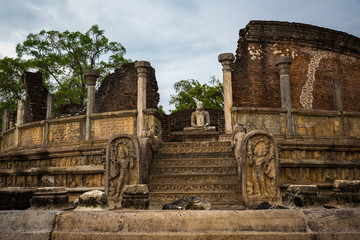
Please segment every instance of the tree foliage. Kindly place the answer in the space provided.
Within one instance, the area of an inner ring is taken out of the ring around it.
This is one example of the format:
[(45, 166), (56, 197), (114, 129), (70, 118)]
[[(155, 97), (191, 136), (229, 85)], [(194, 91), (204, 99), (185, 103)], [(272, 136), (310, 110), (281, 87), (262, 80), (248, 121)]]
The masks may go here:
[(174, 86), (176, 93), (175, 95), (171, 95), (169, 103), (175, 105), (175, 110), (171, 111), (173, 112), (181, 110), (196, 108), (196, 101), (202, 101), (204, 105), (204, 108), (209, 108), (214, 109), (223, 110), (224, 105), (223, 94), (223, 84), (219, 80), (212, 76), (209, 82), (210, 85), (206, 84), (200, 84), (198, 80), (191, 79), (185, 80), (181, 80), (175, 83)]
[(23, 43), (17, 45), (16, 50), (18, 57), (26, 57), (31, 64), (32, 68), (42, 72), (46, 83), (50, 91), (55, 92), (55, 96), (56, 104), (76, 103), (85, 105), (86, 99), (86, 82), (83, 76), (83, 69), (96, 69), (100, 71), (102, 76), (104, 76), (114, 69), (121, 66), (124, 63), (129, 61), (123, 57), (127, 50), (119, 43), (115, 42), (110, 42), (104, 35), (104, 30), (99, 29), (98, 25), (93, 25), (86, 33), (63, 31), (65, 32), (43, 30), (36, 34), (29, 34)]
[(0, 116), (3, 116), (4, 109), (9, 109), (16, 110), (17, 104), (17, 100), (22, 98), (26, 94), (23, 86), (21, 75), (26, 71), (27, 71), (30, 66), (28, 61), (21, 60), (20, 58), (10, 58), (6, 57), (0, 60)]

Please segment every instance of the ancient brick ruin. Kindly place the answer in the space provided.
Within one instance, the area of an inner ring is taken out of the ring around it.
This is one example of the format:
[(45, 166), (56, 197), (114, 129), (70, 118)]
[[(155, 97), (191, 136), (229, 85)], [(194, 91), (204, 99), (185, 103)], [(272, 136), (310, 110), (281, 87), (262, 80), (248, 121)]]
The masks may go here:
[(34, 122), (44, 120), (46, 117), (46, 107), (48, 91), (44, 86), (41, 72), (31, 73), (33, 72), (25, 72), (22, 77), (23, 77), (23, 81), (26, 91), (26, 107), (27, 109), (25, 119), (26, 122)]
[[(40, 198), (48, 193), (43, 187), (60, 188), (63, 195), (68, 193), (70, 203), (85, 192), (96, 190), (105, 191), (112, 207), (122, 208), (122, 191), (127, 185), (126, 204), (135, 203), (145, 209), (160, 209), (165, 204), (178, 199), (195, 195), (209, 202), (212, 209), (232, 209), (227, 212), (177, 214), (164, 216), (162, 212), (142, 213), (142, 217), (154, 220), (153, 214), (162, 218), (185, 219), (188, 224), (190, 216), (203, 223), (219, 218), (223, 223), (216, 220), (220, 236), (237, 238), (250, 228), (258, 238), (266, 238), (270, 235), (260, 233), (265, 229), (274, 231), (269, 240), (281, 236), (299, 239), (326, 238), (343, 231), (331, 219), (347, 218), (342, 223), (351, 239), (359, 234), (358, 225), (359, 215), (360, 148), (360, 39), (346, 33), (304, 24), (272, 21), (252, 21), (240, 31), (236, 54), (228, 53), (220, 54), (218, 60), (222, 65), (224, 88), (224, 111), (205, 109), (209, 113), (196, 112), (202, 125), (190, 126), (193, 109), (163, 115), (158, 112), (159, 93), (154, 70), (146, 60), (127, 63), (105, 78), (97, 92), (95, 86), (100, 73), (95, 70), (84, 70), (88, 91), (87, 111), (79, 115), (60, 118), (47, 117), (46, 110), (47, 91), (42, 85), (41, 73), (24, 73), (24, 80), (27, 91), (27, 103), (19, 101), (17, 125), (11, 124), (9, 112), (5, 115), (1, 140), (0, 167), (0, 194), (4, 200), (2, 209), (25, 209), (30, 206), (29, 200), (35, 195)], [(110, 230), (119, 217), (132, 221), (133, 226), (148, 227), (145, 223), (140, 224), (136, 216), (115, 211), (103, 214), (69, 211), (52, 218), (56, 227), (51, 236), (60, 239), (76, 235), (64, 222), (87, 222), (83, 235), (92, 234), (104, 238), (112, 233), (98, 231), (92, 219), (106, 218)], [(165, 229), (157, 226), (142, 234), (158, 230), (164, 233), (164, 238), (189, 231), (175, 224), (173, 228)], [(261, 213), (239, 210), (265, 208), (301, 208), (301, 210), (277, 210)], [(242, 225), (247, 223), (243, 218), (256, 219), (251, 227)], [(330, 208), (346, 208), (350, 206), (356, 209), (324, 210), (323, 206)], [(193, 223), (188, 229), (205, 231)], [(230, 237), (229, 226), (238, 226)], [(210, 113), (211, 126), (204, 124)], [(211, 233), (202, 236), (213, 237)], [(120, 229), (116, 234), (124, 233)]]
[[(298, 109), (342, 110), (350, 112), (360, 110), (360, 96), (359, 92), (360, 84), (357, 80), (360, 70), (359, 56), (360, 52), (359, 39), (354, 36), (341, 32), (304, 24), (267, 21), (251, 21), (245, 28), (240, 30), (232, 83), (234, 107), (262, 107), (277, 108), (281, 107), (279, 74), (275, 64), (275, 58), (282, 56), (292, 56), (293, 61), (289, 69), (291, 78), (290, 83), (293, 108)], [(342, 106), (334, 106), (335, 91), (341, 91), (342, 101)]]

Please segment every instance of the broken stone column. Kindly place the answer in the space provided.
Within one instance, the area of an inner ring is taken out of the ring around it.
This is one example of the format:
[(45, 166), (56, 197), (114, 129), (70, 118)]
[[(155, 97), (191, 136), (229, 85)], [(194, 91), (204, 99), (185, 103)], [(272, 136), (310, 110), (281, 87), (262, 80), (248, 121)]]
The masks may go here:
[(19, 145), (19, 131), (18, 127), (23, 124), (25, 123), (25, 112), (26, 104), (24, 100), (18, 100), (17, 115), (16, 127), (14, 137), (14, 143), (15, 147), (18, 147)]
[(145, 184), (137, 184), (135, 185), (126, 185), (122, 193), (122, 197), (121, 206), (122, 208), (131, 209), (149, 209), (149, 193), (148, 186)]
[(232, 134), (232, 125), (231, 118), (232, 120), (231, 113), (231, 108), (233, 104), (232, 95), (232, 66), (234, 59), (235, 59), (233, 54), (231, 53), (223, 53), (218, 56), (218, 61), (222, 64), (223, 68), (222, 67), (223, 74), (223, 78), (224, 100), (224, 104), (225, 126), (225, 133), (228, 134)]
[(3, 133), (9, 129), (10, 113), (9, 109), (5, 109), (4, 112), (2, 126), (2, 133)]
[(47, 104), (46, 119), (50, 119), (54, 118), (54, 95), (52, 94), (48, 94), (47, 99)]
[(9, 119), (9, 125), (8, 129), (10, 129), (14, 127), (15, 125), (16, 111), (14, 110), (10, 110)]
[(360, 180), (335, 180), (333, 186), (333, 197), (332, 201), (328, 204), (327, 203), (326, 207), (359, 207), (360, 205)]
[(97, 70), (89, 69), (85, 69), (83, 72), (85, 78), (87, 82), (87, 100), (86, 119), (86, 120), (85, 140), (90, 140), (91, 131), (91, 127), (90, 116), (93, 112), (94, 111), (95, 93), (95, 86), (97, 78), (100, 76), (100, 72)]
[(317, 186), (315, 185), (290, 185), (287, 189), (284, 200), (285, 205), (290, 205), (298, 207), (305, 207), (319, 204), (319, 190)]
[(19, 126), (25, 123), (25, 110), (26, 106), (25, 106), (26, 104), (24, 100), (18, 100), (17, 117), (17, 118), (16, 126)]
[(290, 84), (289, 71), (289, 67), (292, 62), (292, 57), (290, 56), (283, 56), (275, 59), (275, 64), (278, 68), (279, 70), (280, 80), (281, 102), (281, 106), (287, 110), (286, 125), (286, 134), (291, 135), (293, 135), (292, 125), (291, 114), (291, 99)]
[(78, 207), (74, 210), (77, 211), (102, 211), (111, 209), (108, 203), (107, 195), (103, 192), (98, 190), (92, 190), (81, 195), (78, 200)]
[(31, 208), (34, 209), (63, 209), (69, 207), (69, 200), (68, 191), (64, 190), (66, 189), (62, 187), (46, 187), (44, 188), (39, 188), (34, 194), (31, 200)]
[(150, 63), (146, 61), (136, 61), (135, 63), (135, 67), (137, 71), (138, 75), (138, 79), (137, 100), (137, 137), (144, 137), (146, 136), (145, 125), (145, 116), (144, 111), (146, 108), (146, 88), (147, 78), (149, 73)]

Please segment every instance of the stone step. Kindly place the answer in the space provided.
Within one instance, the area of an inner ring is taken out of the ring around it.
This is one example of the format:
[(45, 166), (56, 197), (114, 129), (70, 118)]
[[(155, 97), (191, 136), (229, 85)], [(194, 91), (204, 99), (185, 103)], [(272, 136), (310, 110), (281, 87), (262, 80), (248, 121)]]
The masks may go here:
[(179, 175), (175, 174), (171, 175), (166, 175), (160, 174), (162, 175), (150, 175), (149, 178), (149, 182), (150, 184), (155, 183), (164, 183), (189, 182), (187, 183), (205, 182), (209, 183), (212, 182), (217, 183), (221, 181), (236, 182), (238, 182), (238, 175), (236, 174), (228, 174), (226, 175), (222, 174), (218, 175), (214, 174), (210, 175)]
[(184, 183), (178, 182), (180, 183), (152, 183), (148, 184), (149, 192), (174, 192), (181, 193), (204, 192), (215, 192), (213, 191), (222, 192), (240, 192), (240, 186), (241, 185), (236, 182), (232, 182), (210, 183), (202, 182), (192, 183)]
[(160, 149), (167, 148), (176, 149), (191, 148), (195, 147), (200, 148), (210, 148), (208, 147), (215, 148), (222, 148), (222, 147), (226, 148), (231, 148), (230, 142), (228, 141), (217, 141), (215, 142), (169, 142), (161, 143), (159, 146)]
[(187, 159), (206, 158), (222, 158), (233, 159), (234, 157), (234, 153), (229, 151), (230, 152), (201, 152), (181, 153), (155, 153), (153, 159)]
[(233, 191), (234, 192), (222, 192), (220, 191), (204, 192), (199, 191), (199, 192), (184, 193), (174, 192), (149, 192), (149, 196), (150, 204), (161, 204), (170, 203), (176, 200), (177, 200), (181, 199), (185, 197), (196, 196), (204, 199), (212, 204), (218, 203), (232, 203), (237, 202), (237, 203), (241, 202), (241, 194), (242, 193)]
[[(246, 208), (244, 204), (244, 202), (237, 201), (235, 202), (228, 202), (224, 203), (220, 202), (215, 202), (211, 203), (211, 210), (245, 210)], [(167, 203), (156, 203), (152, 204), (150, 203), (149, 209), (152, 210), (162, 210), (163, 205)]]
[(175, 145), (176, 146), (165, 146), (159, 147), (158, 152), (161, 153), (190, 153), (194, 152), (198, 153), (202, 152), (206, 153), (207, 152), (231, 152), (234, 150), (229, 146), (190, 146), (192, 145), (186, 146), (181, 146), (179, 147)]
[(359, 239), (360, 229), (360, 209), (311, 209), (307, 210), (291, 209), (262, 210), (260, 211), (244, 210), (179, 211), (165, 211), (161, 210), (133, 211), (74, 211), (52, 212), (50, 216), (48, 211), (0, 211), (0, 239), (52, 239), (56, 240), (87, 239), (107, 240), (112, 239), (146, 239), (167, 240), (184, 239), (193, 240), (218, 239), (237, 240), (241, 239), (254, 240), (265, 240), (345, 239)]
[(235, 159), (217, 159), (201, 158), (198, 158), (194, 159), (157, 159), (153, 161), (152, 160), (151, 166), (154, 167), (186, 167), (184, 166), (191, 167), (189, 166), (193, 167), (208, 166), (206, 167), (213, 166), (236, 166), (236, 162)]
[(230, 166), (222, 166), (206, 167), (200, 166), (202, 167), (150, 167), (150, 176), (154, 174), (157, 175), (163, 174), (164, 175), (168, 175), (166, 174), (172, 175), (176, 174), (181, 175), (190, 175), (192, 174), (197, 175), (228, 174), (236, 174), (237, 172), (236, 167), (234, 166), (228, 167)]

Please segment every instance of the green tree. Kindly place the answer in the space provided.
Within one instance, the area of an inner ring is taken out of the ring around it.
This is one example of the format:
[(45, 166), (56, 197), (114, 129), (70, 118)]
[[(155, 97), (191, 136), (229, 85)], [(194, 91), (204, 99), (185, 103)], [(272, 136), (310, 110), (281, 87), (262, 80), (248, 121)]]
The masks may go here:
[(28, 61), (22, 60), (19, 58), (10, 58), (6, 57), (0, 60), (0, 118), (2, 118), (5, 109), (9, 109), (16, 110), (17, 106), (17, 100), (23, 98), (25, 92), (21, 76), (26, 71), (30, 68), (30, 64)]
[(176, 93), (175, 95), (171, 95), (169, 103), (175, 105), (175, 110), (171, 111), (173, 112), (181, 110), (196, 108), (196, 101), (202, 101), (205, 108), (209, 108), (214, 109), (223, 110), (224, 105), (223, 92), (223, 85), (215, 76), (211, 76), (209, 83), (211, 85), (205, 84), (200, 84), (198, 80), (191, 79), (185, 80), (181, 80), (175, 83), (174, 86)]
[(83, 76), (83, 69), (96, 69), (101, 72), (101, 76), (105, 76), (111, 71), (119, 67), (124, 63), (130, 61), (124, 58), (126, 51), (124, 47), (119, 43), (115, 42), (110, 42), (104, 35), (104, 30), (99, 29), (98, 25), (93, 25), (86, 33), (65, 31), (63, 32), (43, 30), (36, 34), (29, 34), (23, 43), (17, 45), (16, 50), (19, 57), (27, 57), (31, 63), (32, 68), (42, 72), (46, 84), (50, 91), (55, 92), (55, 104), (60, 105), (71, 103), (75, 103), (85, 105), (86, 99), (86, 82)]

